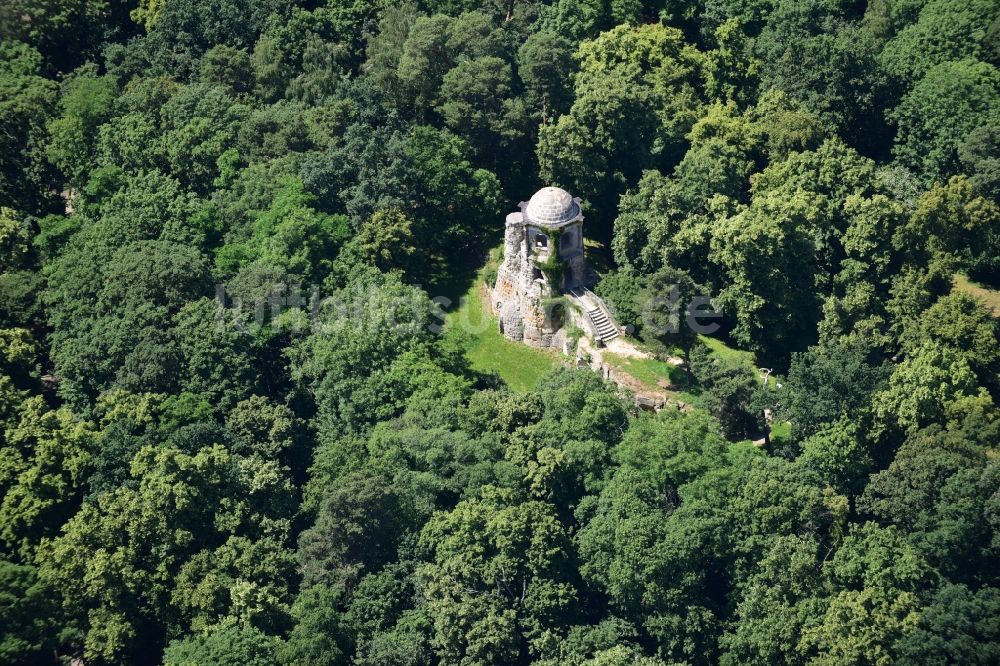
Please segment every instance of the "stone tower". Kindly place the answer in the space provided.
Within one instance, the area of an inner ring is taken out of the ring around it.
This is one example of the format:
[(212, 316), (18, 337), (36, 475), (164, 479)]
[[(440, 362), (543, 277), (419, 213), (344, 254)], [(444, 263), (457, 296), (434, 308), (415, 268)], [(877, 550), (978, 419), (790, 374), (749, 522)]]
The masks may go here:
[(539, 347), (560, 346), (562, 342), (560, 334), (566, 314), (561, 305), (551, 301), (562, 293), (584, 284), (586, 278), (582, 226), (581, 200), (556, 187), (545, 187), (534, 194), (529, 201), (519, 203), (520, 212), (511, 212), (506, 218), (504, 256), (492, 294), (492, 305), (500, 320), (500, 330), (506, 337)]

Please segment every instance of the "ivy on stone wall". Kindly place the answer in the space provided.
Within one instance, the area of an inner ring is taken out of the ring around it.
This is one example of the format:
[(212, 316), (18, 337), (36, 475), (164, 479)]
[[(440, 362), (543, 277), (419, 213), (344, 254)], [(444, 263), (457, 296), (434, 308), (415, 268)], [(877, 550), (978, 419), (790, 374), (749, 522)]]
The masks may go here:
[(549, 255), (546, 260), (542, 262), (537, 262), (539, 267), (552, 289), (557, 292), (560, 288), (562, 279), (566, 269), (566, 264), (559, 255), (559, 249), (563, 230), (559, 230), (551, 234), (546, 234), (550, 248)]

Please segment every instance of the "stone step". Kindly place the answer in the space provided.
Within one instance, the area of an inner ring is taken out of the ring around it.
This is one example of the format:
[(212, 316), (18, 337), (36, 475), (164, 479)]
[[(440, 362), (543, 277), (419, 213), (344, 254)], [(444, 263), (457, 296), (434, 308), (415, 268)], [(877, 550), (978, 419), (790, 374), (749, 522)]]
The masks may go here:
[[(569, 293), (582, 300), (588, 317), (598, 337), (605, 342), (620, 336), (621, 332), (612, 318), (607, 314), (596, 296), (592, 298), (583, 298), (591, 293), (583, 288), (573, 290)], [(594, 305), (594, 300), (598, 300), (598, 304)]]
[(588, 311), (588, 315), (595, 329), (598, 336), (604, 341), (608, 341), (618, 336), (619, 332), (606, 315), (599, 307)]

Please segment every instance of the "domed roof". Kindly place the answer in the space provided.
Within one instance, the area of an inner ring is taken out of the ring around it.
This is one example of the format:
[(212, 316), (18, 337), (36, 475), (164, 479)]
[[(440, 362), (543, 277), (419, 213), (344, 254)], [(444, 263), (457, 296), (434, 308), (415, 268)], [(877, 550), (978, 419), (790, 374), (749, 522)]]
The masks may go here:
[(557, 187), (544, 187), (534, 194), (529, 201), (524, 211), (528, 221), (540, 224), (556, 225), (571, 221), (580, 215), (580, 207), (576, 200), (566, 191)]

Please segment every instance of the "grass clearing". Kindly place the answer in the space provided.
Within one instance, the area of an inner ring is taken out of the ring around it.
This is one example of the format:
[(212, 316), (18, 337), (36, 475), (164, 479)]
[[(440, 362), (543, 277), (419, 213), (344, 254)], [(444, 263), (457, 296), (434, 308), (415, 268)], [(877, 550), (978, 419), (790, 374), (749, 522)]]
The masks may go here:
[(630, 357), (605, 351), (602, 355), (603, 360), (613, 367), (628, 374), (651, 390), (661, 390), (674, 387), (682, 387), (687, 385), (687, 378), (684, 370), (669, 363), (651, 358), (642, 358)]
[(612, 272), (611, 252), (605, 244), (597, 240), (590, 238), (585, 238), (584, 243), (586, 258), (589, 265), (597, 274), (603, 276)]
[[(701, 388), (698, 384), (691, 385), (684, 369), (657, 358), (636, 358), (604, 351), (602, 357), (607, 364), (620, 371), (630, 375), (648, 390), (664, 392), (671, 398), (685, 403), (699, 409), (704, 408)], [(715, 338), (700, 335), (700, 340), (706, 345), (713, 357), (740, 360), (754, 366), (754, 355), (750, 352), (738, 350)], [(639, 340), (631, 339), (640, 349), (653, 353), (650, 349)], [(682, 351), (678, 349), (671, 353), (675, 356), (682, 356)]]
[(966, 294), (983, 301), (987, 308), (990, 309), (995, 317), (1000, 317), (1000, 290), (990, 288), (975, 282), (965, 276), (960, 274), (956, 274), (953, 279), (953, 290)]
[[(485, 373), (496, 372), (513, 391), (526, 392), (533, 390), (541, 377), (550, 371), (565, 364), (566, 359), (556, 351), (536, 349), (507, 339), (500, 333), (497, 319), (490, 310), (483, 282), (486, 276), (494, 273), (501, 260), (500, 247), (490, 253), (489, 261), (480, 269), (468, 289), (458, 300), (459, 307), (447, 314), (447, 331), (459, 339), (467, 359), (474, 370)], [(664, 391), (686, 403), (698, 405), (700, 390), (689, 386), (687, 375), (683, 369), (655, 358), (633, 358), (605, 351), (602, 356), (609, 365), (628, 374), (650, 391)], [(752, 364), (753, 354), (731, 348), (718, 339), (701, 336), (701, 340), (715, 357), (745, 359)], [(595, 250), (594, 255), (599, 255), (602, 248), (588, 240), (588, 251)]]
[[(627, 373), (640, 383), (646, 390), (665, 393), (670, 399), (676, 400), (700, 409), (704, 407), (701, 395), (701, 389), (698, 385), (691, 386), (686, 373), (683, 369), (669, 363), (652, 358), (645, 359), (625, 356), (605, 351), (602, 355), (603, 360), (609, 365), (620, 371)], [(661, 381), (668, 382), (669, 388), (662, 385)]]
[(790, 422), (786, 421), (774, 421), (771, 425), (770, 437), (773, 444), (781, 444), (791, 442), (791, 434), (792, 426)]
[(747, 351), (738, 350), (727, 345), (721, 340), (703, 335), (699, 335), (699, 340), (707, 346), (713, 356), (722, 359), (728, 359), (743, 360), (756, 367), (753, 354)]
[(495, 265), (492, 260), (480, 272), (470, 288), (461, 298), (459, 308), (447, 315), (447, 329), (457, 330), (458, 336), (462, 339), (466, 357), (473, 369), (484, 373), (497, 372), (512, 391), (525, 392), (533, 390), (542, 376), (551, 370), (563, 364), (563, 357), (556, 352), (537, 349), (506, 339), (499, 331), (497, 318), (489, 311), (485, 301), (485, 289), (481, 278)]

